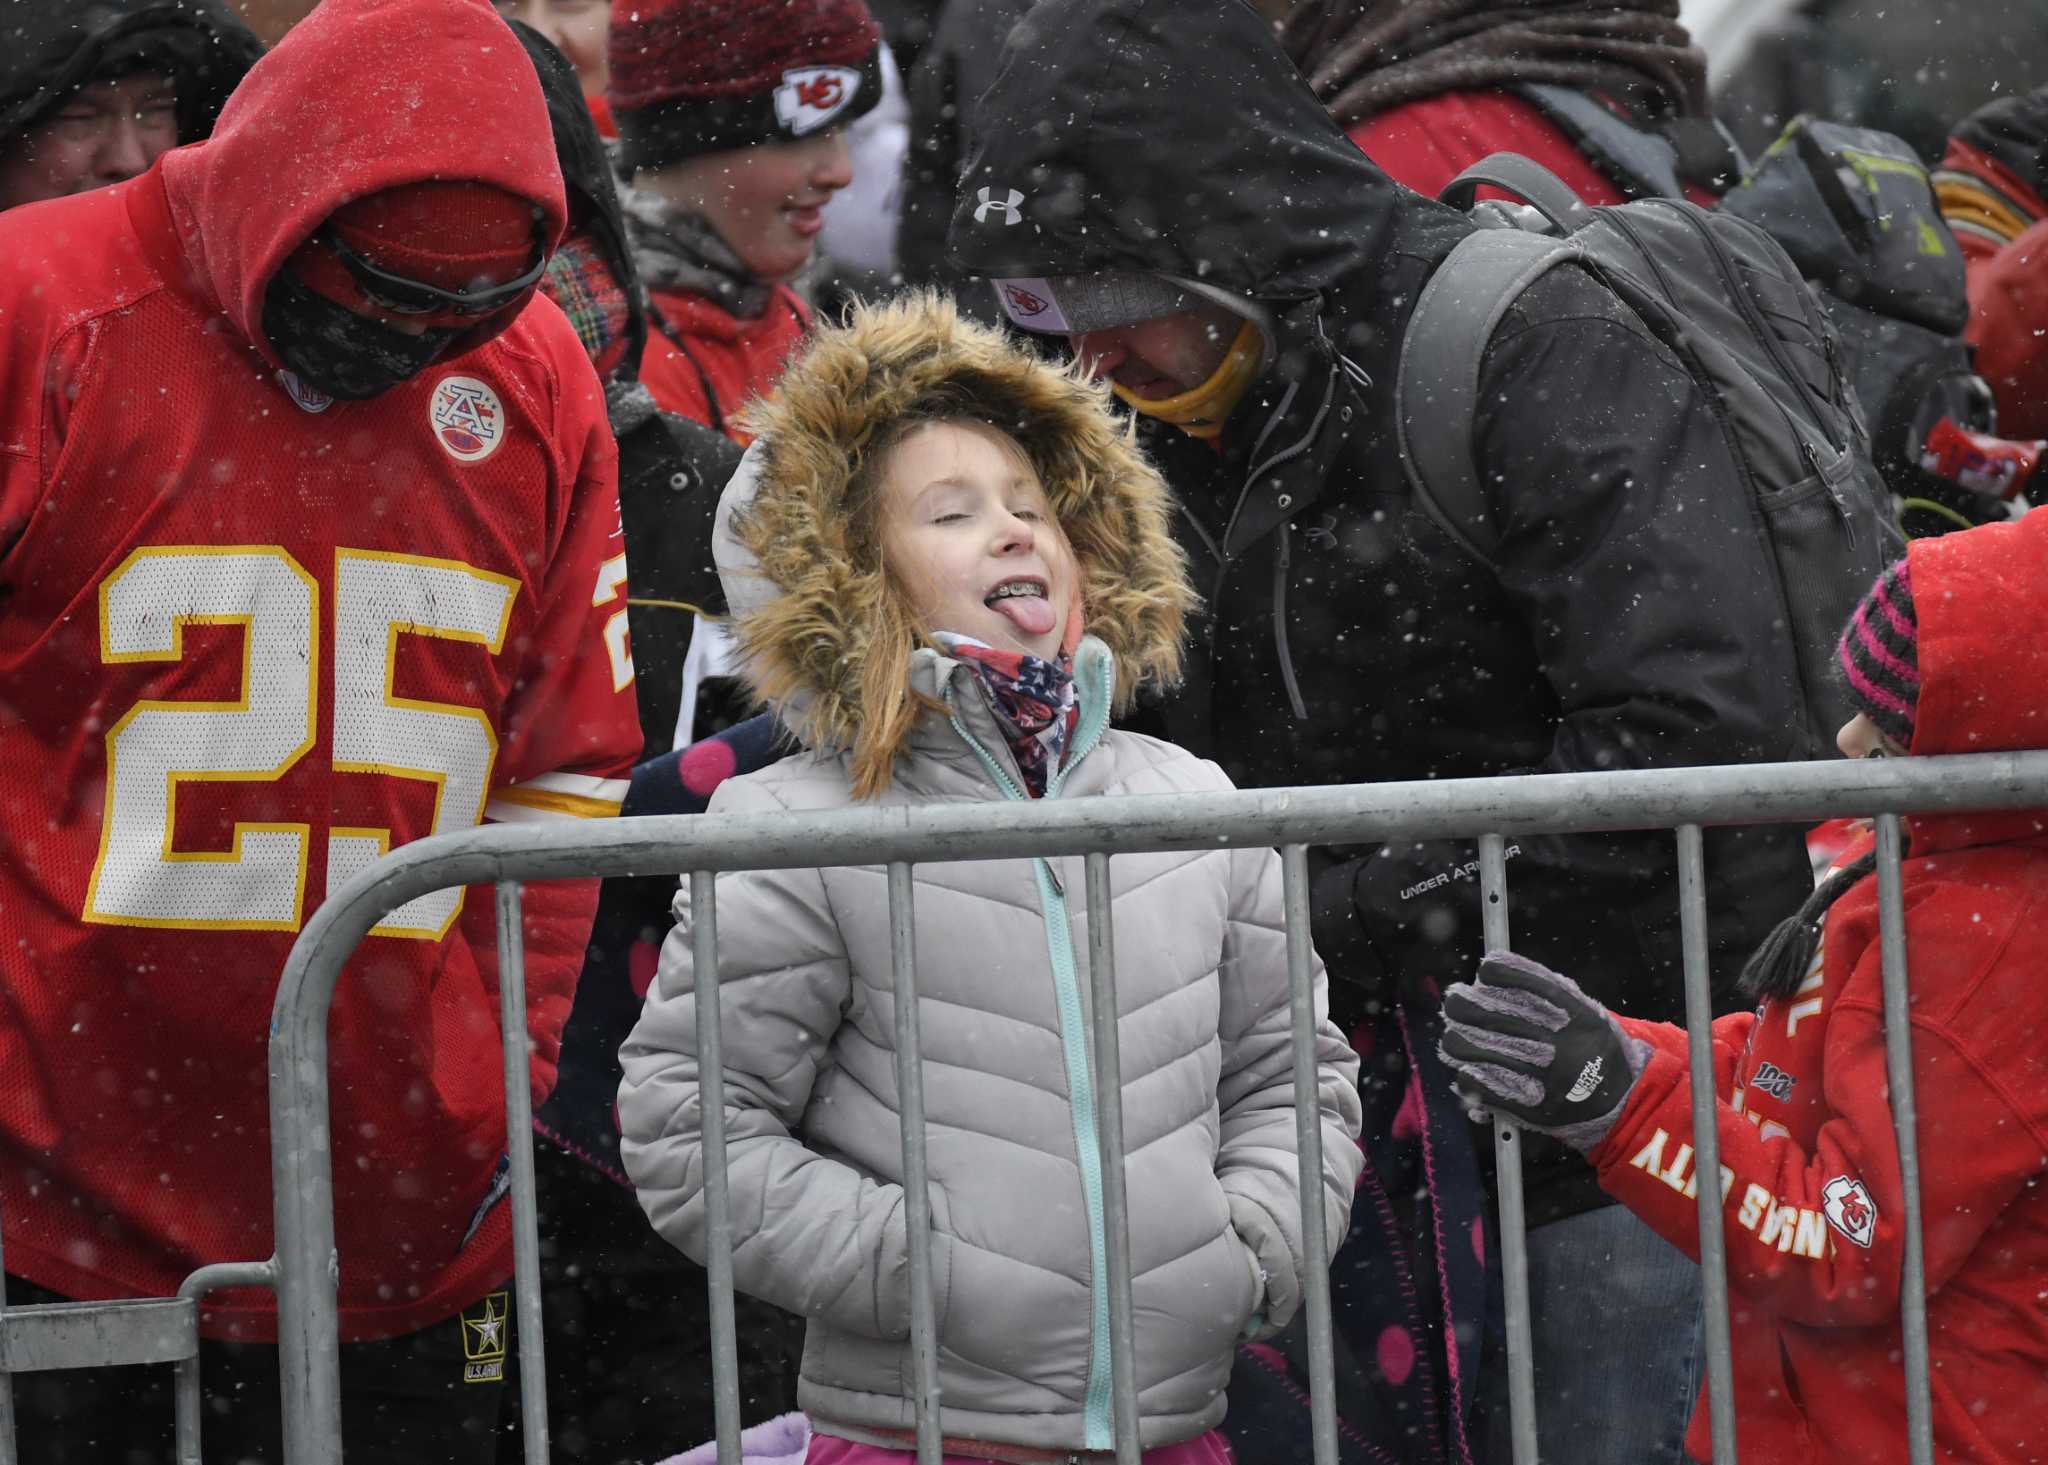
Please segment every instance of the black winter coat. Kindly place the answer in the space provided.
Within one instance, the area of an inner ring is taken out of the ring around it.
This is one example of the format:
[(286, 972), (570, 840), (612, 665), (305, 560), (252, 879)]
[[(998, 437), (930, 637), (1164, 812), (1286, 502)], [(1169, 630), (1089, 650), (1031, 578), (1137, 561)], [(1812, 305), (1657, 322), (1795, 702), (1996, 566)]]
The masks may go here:
[[(1402, 468), (1390, 410), (1400, 340), (1418, 290), (1470, 224), (1392, 183), (1346, 139), (1241, 0), (1048, 0), (1025, 18), (982, 108), (949, 239), (960, 268), (996, 278), (1132, 268), (1194, 277), (1262, 302), (1279, 321), (1278, 360), (1227, 421), (1221, 452), (1148, 423), (1156, 456), (1182, 502), (1185, 544), (1207, 604), (1186, 686), (1163, 710), (1164, 735), (1216, 758), (1240, 785), (1320, 784), (1711, 764), (1793, 757), (1802, 704), (1754, 512), (1709, 405), (1686, 371), (1603, 285), (1561, 269), (1527, 293), (1499, 328), (1483, 362), (1476, 454), (1501, 532), (1498, 576), (1465, 556), (1416, 506)], [(1682, 1021), (1675, 857), (1669, 833), (1521, 839), (1508, 864), (1513, 943), (1632, 1016)], [(1474, 845), (1449, 839), (1321, 850), (1315, 891), (1317, 948), (1363, 1007), (1397, 996), (1430, 1007), (1441, 983), (1468, 978), (1482, 945)], [(1740, 960), (1811, 884), (1797, 832), (1714, 832), (1707, 837), (1714, 972), (1730, 1007)], [(1530, 1216), (1537, 1223), (1606, 1202), (1576, 1156), (1531, 1144)], [(980, 201), (1021, 192), (1018, 223)]]
[(14, 0), (0, 8), (0, 147), (12, 146), (16, 139), (52, 116), (84, 85), (137, 69), (171, 76), (176, 86), (179, 142), (187, 143), (206, 138), (227, 98), (264, 48), (221, 0)]
[(636, 699), (648, 760), (671, 750), (681, 697), (682, 671), (698, 609), (717, 615), (725, 608), (709, 546), (717, 499), (743, 451), (723, 435), (678, 415), (660, 411), (637, 379), (648, 326), (646, 299), (625, 233), (621, 205), (607, 148), (597, 131), (575, 71), (558, 49), (526, 24), (514, 20), (513, 29), (533, 60), (547, 101), (560, 164), (577, 218), (576, 228), (594, 238), (630, 302), (625, 359), (607, 384), (610, 419), (619, 450), (619, 495), (629, 569), (629, 628), (636, 669)]

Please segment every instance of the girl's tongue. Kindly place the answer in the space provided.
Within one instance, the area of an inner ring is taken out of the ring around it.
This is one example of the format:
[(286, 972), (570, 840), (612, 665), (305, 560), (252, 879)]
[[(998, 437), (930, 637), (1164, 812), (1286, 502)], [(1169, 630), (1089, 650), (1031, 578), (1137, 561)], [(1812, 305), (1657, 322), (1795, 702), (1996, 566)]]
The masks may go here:
[(1010, 595), (996, 599), (992, 604), (993, 609), (1007, 618), (1026, 635), (1040, 636), (1053, 631), (1056, 616), (1045, 597), (1035, 595), (1025, 596)]

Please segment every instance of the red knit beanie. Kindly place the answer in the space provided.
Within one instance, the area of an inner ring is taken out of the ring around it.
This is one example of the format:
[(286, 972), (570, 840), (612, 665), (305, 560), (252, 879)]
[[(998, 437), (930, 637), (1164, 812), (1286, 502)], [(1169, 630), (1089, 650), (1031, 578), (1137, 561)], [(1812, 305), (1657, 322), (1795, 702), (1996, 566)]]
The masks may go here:
[(622, 162), (628, 170), (660, 168), (698, 155), (768, 142), (796, 140), (863, 115), (880, 101), (879, 28), (862, 0), (636, 0), (633, 5), (616, 7), (609, 36), (610, 100), (622, 142)]
[[(531, 268), (541, 247), (534, 204), (490, 185), (465, 181), (418, 183), (381, 191), (350, 202), (330, 217), (327, 226), (347, 248), (389, 273), (450, 291), (514, 279)], [(352, 309), (361, 309), (367, 300), (340, 258), (315, 238), (292, 256), (291, 268), (307, 286)]]

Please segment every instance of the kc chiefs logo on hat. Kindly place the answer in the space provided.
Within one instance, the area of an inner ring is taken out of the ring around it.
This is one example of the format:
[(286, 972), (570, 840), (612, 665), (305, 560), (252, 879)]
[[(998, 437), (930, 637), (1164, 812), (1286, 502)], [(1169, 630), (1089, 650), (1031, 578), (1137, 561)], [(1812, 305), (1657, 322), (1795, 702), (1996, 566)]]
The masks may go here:
[(1011, 278), (994, 281), (1002, 308), (1015, 324), (1029, 330), (1052, 333), (1065, 333), (1070, 329), (1050, 282), (1042, 278)]
[(794, 136), (802, 137), (827, 125), (852, 103), (863, 79), (857, 69), (841, 66), (815, 66), (786, 70), (773, 95), (778, 125)]

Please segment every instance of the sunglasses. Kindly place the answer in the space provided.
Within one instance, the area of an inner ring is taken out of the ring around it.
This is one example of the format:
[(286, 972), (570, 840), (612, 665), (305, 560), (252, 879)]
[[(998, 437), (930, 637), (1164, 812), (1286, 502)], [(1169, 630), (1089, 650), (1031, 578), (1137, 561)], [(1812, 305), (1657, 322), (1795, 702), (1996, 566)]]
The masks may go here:
[(346, 245), (334, 230), (325, 230), (317, 240), (336, 255), (371, 304), (394, 315), (450, 314), (467, 317), (479, 317), (497, 313), (534, 287), (544, 275), (548, 260), (545, 219), (536, 218), (534, 227), (535, 261), (521, 276), (507, 282), (470, 289), (450, 290), (385, 271)]

